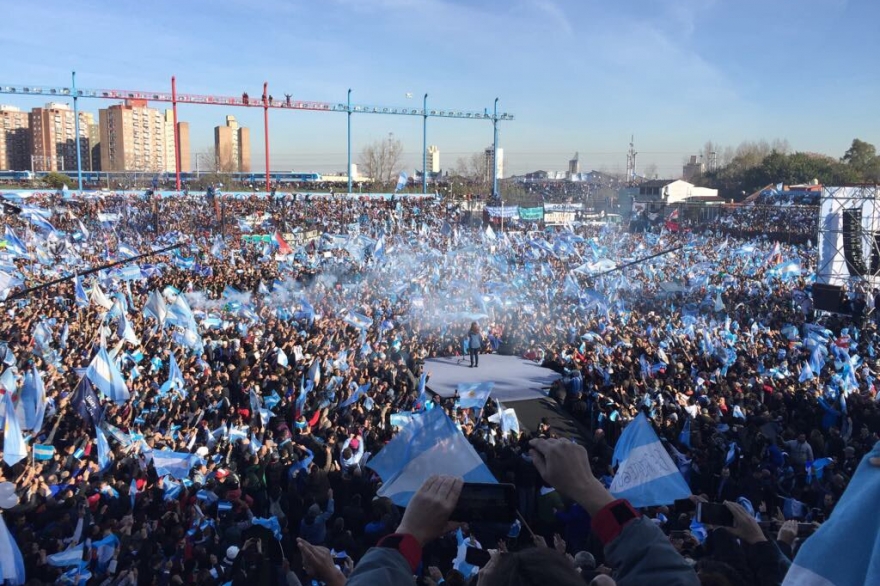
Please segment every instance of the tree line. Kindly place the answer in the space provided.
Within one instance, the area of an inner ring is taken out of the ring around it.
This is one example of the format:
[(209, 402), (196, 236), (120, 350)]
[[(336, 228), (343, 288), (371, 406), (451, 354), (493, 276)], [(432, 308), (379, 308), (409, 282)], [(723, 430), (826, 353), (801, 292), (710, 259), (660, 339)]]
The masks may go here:
[(743, 143), (737, 149), (721, 148), (710, 142), (706, 144), (701, 154), (704, 161), (715, 161), (715, 165), (692, 179), (697, 184), (718, 189), (720, 196), (726, 199), (740, 200), (750, 194), (767, 186), (782, 183), (786, 185), (808, 184), (814, 181), (826, 185), (836, 185), (858, 183), (880, 183), (880, 158), (874, 145), (859, 139), (854, 139), (849, 149), (838, 159), (822, 154), (806, 152), (791, 152), (787, 141), (778, 140), (771, 143), (764, 141)]

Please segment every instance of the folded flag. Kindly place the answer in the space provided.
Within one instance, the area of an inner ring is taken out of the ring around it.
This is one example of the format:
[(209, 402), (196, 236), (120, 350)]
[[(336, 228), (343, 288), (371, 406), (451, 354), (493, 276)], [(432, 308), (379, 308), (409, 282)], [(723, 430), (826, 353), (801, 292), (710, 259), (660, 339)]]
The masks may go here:
[(672, 504), (675, 500), (689, 498), (691, 491), (684, 478), (663, 446), (644, 414), (640, 413), (625, 429), (618, 442), (613, 454), (612, 465), (620, 464), (609, 491), (616, 497), (626, 499), (636, 508), (650, 506)]

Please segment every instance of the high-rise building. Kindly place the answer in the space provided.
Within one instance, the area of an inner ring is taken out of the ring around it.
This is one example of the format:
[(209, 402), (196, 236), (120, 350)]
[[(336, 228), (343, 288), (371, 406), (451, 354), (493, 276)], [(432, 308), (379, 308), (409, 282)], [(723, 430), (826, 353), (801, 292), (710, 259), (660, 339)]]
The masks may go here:
[[(48, 103), (45, 107), (32, 109), (29, 115), (29, 123), (32, 141), (31, 168), (36, 171), (71, 171), (77, 169), (76, 142), (76, 129), (74, 112), (69, 105), (61, 103)], [(89, 126), (95, 122), (92, 113), (79, 112), (80, 155), (82, 163), (87, 163), (90, 157)]]
[[(189, 172), (192, 170), (191, 161), (190, 139), (189, 124), (186, 122), (178, 122), (178, 133), (180, 156), (180, 168), (181, 172)], [(174, 162), (172, 159), (172, 167), (174, 167)]]
[[(166, 172), (171, 173), (176, 173), (174, 133), (174, 118), (172, 109), (164, 111), (165, 127), (166, 155)], [(180, 168), (181, 172), (190, 172), (191, 168), (191, 158), (189, 134), (189, 125), (185, 122), (178, 122), (178, 136), (180, 155)]]
[(497, 162), (493, 161), (495, 159), (493, 146), (490, 146), (485, 149), (484, 153), (483, 178), (489, 184), (492, 180), (493, 163), (495, 165), (497, 177), (499, 179), (503, 178), (503, 148), (497, 148)]
[(573, 158), (569, 160), (568, 167), (568, 173), (569, 177), (575, 176), (580, 173), (579, 158), (579, 154), (580, 153), (576, 152), (573, 157)]
[[(106, 171), (134, 171), (160, 173), (168, 171), (168, 160), (169, 152), (167, 146), (169, 133), (166, 127), (166, 116), (158, 110), (148, 107), (146, 100), (126, 100), (124, 104), (115, 105), (99, 111), (100, 139), (101, 145), (101, 170)], [(174, 171), (173, 132), (171, 135), (171, 164)], [(169, 125), (173, 128), (173, 122)]]
[(28, 113), (12, 106), (0, 105), (0, 170), (26, 170), (30, 168), (30, 133)]
[(440, 172), (440, 149), (435, 145), (430, 145), (427, 150), (426, 172), (429, 174), (436, 174)]
[(100, 158), (100, 124), (90, 124), (88, 128), (89, 144), (90, 148), (88, 161), (84, 160), (82, 164), (83, 169), (90, 171), (101, 171)]
[(702, 157), (698, 157), (695, 155), (691, 155), (687, 163), (683, 165), (682, 172), (682, 179), (689, 182), (693, 178), (703, 174), (705, 171), (705, 166), (702, 161)]
[(233, 172), (250, 172), (251, 168), (250, 161), (250, 152), (249, 129), (239, 126), (234, 116), (228, 115), (226, 119), (226, 125), (215, 127), (215, 158), (218, 171), (226, 173)]

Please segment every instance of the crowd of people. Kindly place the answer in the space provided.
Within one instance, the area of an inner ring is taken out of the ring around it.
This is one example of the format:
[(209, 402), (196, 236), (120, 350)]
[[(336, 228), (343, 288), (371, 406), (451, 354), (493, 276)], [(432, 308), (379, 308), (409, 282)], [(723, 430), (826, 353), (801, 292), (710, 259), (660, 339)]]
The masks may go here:
[[(805, 246), (691, 230), (627, 233), (610, 226), (582, 225), (547, 230), (543, 237), (463, 227), (455, 207), (435, 197), (394, 199), (295, 197), (233, 199), (192, 197), (112, 199), (47, 196), (22, 201), (7, 211), (0, 272), (6, 318), (0, 326), (3, 462), (0, 466), (0, 517), (20, 552), (26, 583), (108, 584), (367, 584), (511, 584), (568, 583), (782, 584), (792, 558), (814, 529), (833, 516), (863, 457), (875, 450), (880, 422), (875, 384), (877, 329), (873, 304), (858, 316), (816, 316), (809, 295), (814, 252)], [(516, 485), (521, 520), (506, 526), (472, 523), (447, 531), (460, 479), (430, 478), (403, 512), (378, 492), (384, 482), (369, 463), (398, 434), (400, 418), (439, 408), (452, 420), (497, 480)], [(504, 351), (534, 360), (560, 373), (549, 395), (583, 427), (582, 447), (558, 439), (561, 432), (544, 422), (531, 429), (501, 426), (492, 400), (479, 411), (432, 393), (426, 359), (465, 353), (464, 339), (476, 367), (480, 353)], [(692, 498), (638, 510), (610, 496), (617, 439), (640, 414), (648, 418), (692, 491)], [(695, 522), (695, 505), (705, 502), (728, 502), (735, 527), (718, 529)], [(463, 559), (467, 545), (493, 551), (482, 570)], [(50, 281), (118, 262), (87, 277)], [(1, 564), (5, 580), (17, 580), (8, 563)]]

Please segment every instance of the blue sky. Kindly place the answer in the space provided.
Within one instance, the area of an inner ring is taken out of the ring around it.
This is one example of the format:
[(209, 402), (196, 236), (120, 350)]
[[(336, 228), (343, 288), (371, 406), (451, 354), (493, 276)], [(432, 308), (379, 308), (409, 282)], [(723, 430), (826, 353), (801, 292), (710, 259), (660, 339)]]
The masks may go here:
[[(570, 155), (579, 150), (583, 168), (623, 171), (629, 134), (635, 134), (640, 168), (655, 163), (661, 176), (678, 174), (683, 159), (709, 141), (734, 146), (744, 140), (787, 138), (794, 149), (841, 155), (854, 137), (880, 144), (880, 77), (878, 73), (880, 4), (874, 0), (403, 0), (195, 0), (134, 2), (111, 0), (6, 2), (0, 52), (4, 57), (0, 84), (67, 85), (73, 68), (82, 88), (168, 90), (173, 73), (182, 92), (258, 96), (265, 80), (276, 98), (290, 92), (297, 99), (339, 102), (352, 87), (354, 102), (415, 107), (427, 91), (430, 107), (483, 110), (499, 96), (502, 110), (516, 114), (516, 120), (501, 126), (500, 141), (510, 173), (540, 169), (563, 170)], [(344, 114), (271, 111), (272, 168), (327, 172), (345, 169), (345, 118)], [(439, 145), (443, 168), (492, 143), (491, 123), (430, 119), (429, 143)], [(421, 119), (405, 117), (355, 116), (353, 138), (355, 162), (361, 146), (392, 133), (403, 141), (409, 167), (421, 163)], [(212, 146), (212, 129), (230, 112), (252, 129), (253, 160), (263, 161), (261, 110), (181, 107), (180, 118), (190, 122), (193, 151), (208, 151)], [(41, 100), (0, 95), (0, 102), (27, 108), (40, 105)], [(91, 99), (82, 106), (94, 112), (110, 103)]]

